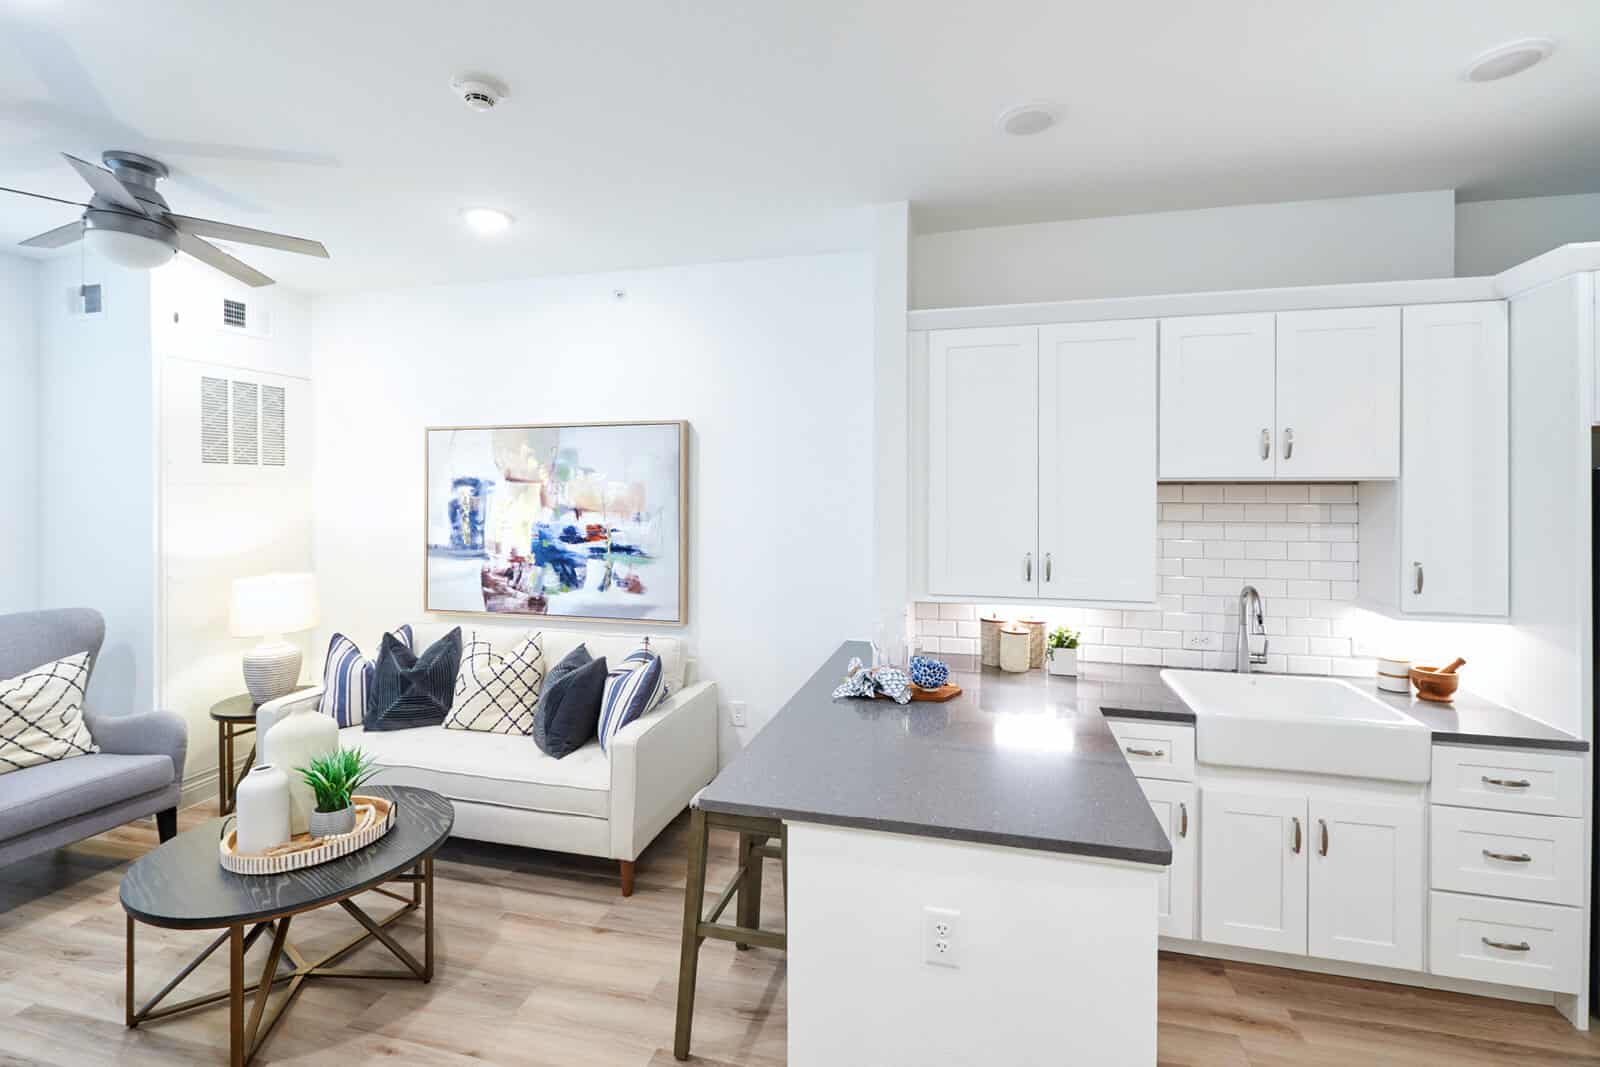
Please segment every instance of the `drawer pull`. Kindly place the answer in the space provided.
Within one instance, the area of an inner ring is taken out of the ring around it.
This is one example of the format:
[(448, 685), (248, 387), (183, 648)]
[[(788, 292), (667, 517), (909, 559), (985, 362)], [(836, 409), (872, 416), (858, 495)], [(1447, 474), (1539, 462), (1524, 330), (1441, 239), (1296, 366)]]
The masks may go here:
[(1531, 950), (1531, 946), (1525, 941), (1520, 942), (1515, 944), (1493, 940), (1487, 937), (1482, 937), (1481, 940), (1486, 946), (1507, 951), (1526, 952)]
[(1482, 853), (1485, 858), (1506, 862), (1517, 863), (1530, 863), (1532, 858), (1530, 854), (1512, 854), (1496, 852), (1483, 848)]
[(1326, 821), (1319, 818), (1320, 836), (1320, 845), (1319, 854), (1324, 857), (1328, 856), (1329, 846), (1329, 835)]
[(1180, 802), (1179, 806), (1180, 812), (1180, 819), (1179, 834), (1180, 838), (1186, 838), (1188, 833), (1188, 825), (1189, 821), (1186, 803)]
[(1292, 850), (1294, 854), (1300, 854), (1302, 847), (1302, 829), (1300, 820), (1296, 817), (1292, 817), (1294, 832)]
[(1155, 758), (1161, 758), (1165, 756), (1165, 752), (1162, 750), (1139, 748), (1127, 747), (1124, 751), (1137, 756)]
[(1486, 776), (1481, 776), (1482, 782), (1489, 785), (1506, 788), (1525, 789), (1531, 787), (1531, 781), (1524, 779), (1508, 779)]

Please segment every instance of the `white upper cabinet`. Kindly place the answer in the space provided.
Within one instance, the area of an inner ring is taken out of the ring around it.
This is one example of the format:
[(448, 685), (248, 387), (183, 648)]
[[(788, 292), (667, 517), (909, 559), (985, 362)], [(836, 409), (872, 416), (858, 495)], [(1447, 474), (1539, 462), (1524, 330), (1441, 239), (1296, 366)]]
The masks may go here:
[(1247, 314), (1163, 319), (1160, 323), (1160, 478), (1171, 479), (1272, 478), (1275, 471), (1275, 315)]
[(1039, 382), (1038, 329), (1031, 327), (942, 330), (929, 336), (928, 426), (929, 430), (928, 542), (929, 590), (933, 594), (1018, 597), (1036, 597), (1041, 566), (1038, 554), (1038, 386)]
[(1416, 613), (1499, 616), (1509, 612), (1509, 373), (1506, 305), (1502, 301), (1411, 307), (1405, 310), (1404, 468), (1398, 491), (1400, 609)]
[(1317, 797), (1310, 800), (1311, 858), (1308, 946), (1311, 956), (1411, 970), (1422, 970), (1425, 854), (1422, 804), (1383, 804), (1350, 797)]
[(1156, 322), (1148, 320), (1049, 326), (1039, 329), (1039, 596), (1050, 599), (1151, 602), (1156, 598), (1157, 454)]
[(1280, 479), (1328, 480), (1393, 479), (1400, 473), (1401, 311), (1395, 307), (1301, 311), (1276, 315), (1276, 476)]

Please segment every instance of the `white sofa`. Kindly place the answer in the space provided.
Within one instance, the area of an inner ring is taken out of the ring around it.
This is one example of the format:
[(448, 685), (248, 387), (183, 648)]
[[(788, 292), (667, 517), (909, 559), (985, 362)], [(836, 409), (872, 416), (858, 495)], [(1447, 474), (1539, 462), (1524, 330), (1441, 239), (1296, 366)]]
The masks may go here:
[[(430, 727), (369, 733), (357, 726), (341, 730), (341, 745), (370, 752), (381, 769), (375, 784), (420, 786), (450, 798), (456, 811), (452, 836), (619, 860), (623, 896), (632, 895), (633, 865), (640, 853), (717, 773), (717, 694), (715, 682), (695, 681), (680, 638), (649, 634), (651, 649), (661, 655), (670, 695), (659, 707), (619, 731), (606, 754), (596, 741), (558, 761), (539, 750), (532, 737)], [(546, 672), (581, 642), (593, 654), (614, 662), (640, 646), (643, 634), (609, 634), (550, 629), (531, 620), (526, 628), (476, 627), (469, 621), (461, 624), (464, 641), (476, 634), (502, 653), (531, 629), (542, 630)], [(415, 645), (420, 651), (455, 625), (430, 622), (415, 627)], [(275, 708), (320, 701), (322, 689), (318, 686), (275, 701)]]

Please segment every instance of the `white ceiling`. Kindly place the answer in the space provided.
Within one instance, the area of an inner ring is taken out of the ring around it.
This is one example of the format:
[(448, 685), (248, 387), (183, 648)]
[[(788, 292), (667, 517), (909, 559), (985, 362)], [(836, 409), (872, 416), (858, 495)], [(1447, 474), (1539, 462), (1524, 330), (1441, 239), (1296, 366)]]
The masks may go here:
[[(843, 247), (855, 240), (859, 204), (910, 199), (921, 230), (1303, 198), (1452, 187), (1469, 199), (1600, 190), (1600, 4), (1581, 0), (1204, 0), (945, 0), (708, 0), (579, 2), (374, 0), (88, 4), (71, 0), (0, 0), (0, 184), (76, 199), (86, 191), (54, 153), (141, 149), (166, 160), (184, 179), (164, 187), (175, 210), (320, 238), (334, 253), (328, 264), (255, 249), (246, 258), (291, 286), (317, 291), (643, 266)], [(1558, 39), (1555, 56), (1530, 72), (1500, 83), (1468, 84), (1459, 75), (1468, 58), (1508, 39), (1538, 33)], [(0, 195), (0, 247), (71, 219), (72, 209)], [(1063, 124), (1038, 138), (1003, 138), (992, 125), (1002, 108), (1039, 97), (1063, 104)], [(509, 82), (513, 96), (491, 115), (469, 113), (445, 88), (453, 73), (482, 68)], [(467, 234), (456, 212), (475, 203), (507, 208), (519, 224), (494, 241)]]

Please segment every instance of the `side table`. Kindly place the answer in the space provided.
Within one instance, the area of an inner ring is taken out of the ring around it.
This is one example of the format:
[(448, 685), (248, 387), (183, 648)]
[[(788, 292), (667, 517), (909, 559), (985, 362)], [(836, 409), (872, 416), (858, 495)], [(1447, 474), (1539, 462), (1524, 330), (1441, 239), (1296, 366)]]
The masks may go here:
[[(219, 815), (234, 812), (237, 780), (234, 775), (235, 759), (235, 739), (246, 734), (254, 734), (256, 712), (259, 707), (248, 693), (240, 693), (212, 704), (209, 715), (218, 725), (218, 785)], [(254, 742), (241, 774), (252, 766), (255, 756)], [(307, 685), (298, 685), (290, 692), (298, 692), (311, 687)]]

